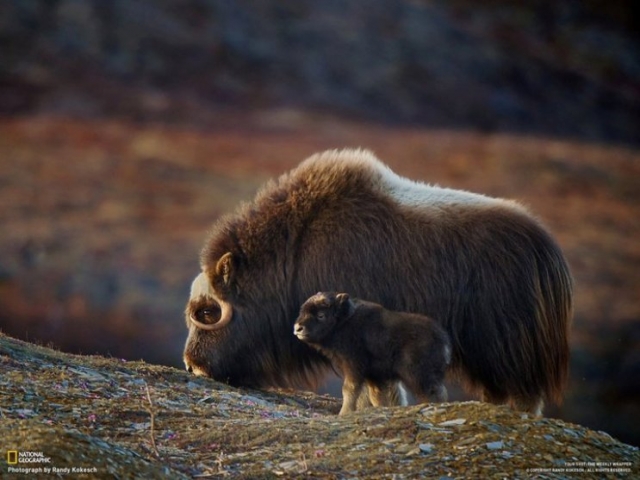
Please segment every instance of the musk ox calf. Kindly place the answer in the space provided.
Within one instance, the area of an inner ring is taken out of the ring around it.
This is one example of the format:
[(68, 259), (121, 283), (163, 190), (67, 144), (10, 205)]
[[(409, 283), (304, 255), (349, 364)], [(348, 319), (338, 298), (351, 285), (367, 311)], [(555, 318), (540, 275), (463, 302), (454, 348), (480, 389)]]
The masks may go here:
[(328, 290), (343, 292), (381, 304), (385, 309), (417, 313), (436, 319), (450, 335), (452, 351), (450, 370), (469, 389), (492, 403), (508, 403), (520, 409), (539, 413), (544, 398), (560, 403), (568, 369), (568, 332), (572, 310), (572, 281), (566, 261), (555, 241), (537, 219), (516, 202), (415, 182), (399, 176), (365, 150), (343, 150), (316, 154), (279, 178), (266, 184), (251, 202), (240, 205), (236, 211), (217, 220), (201, 254), (202, 271), (193, 282), (186, 315), (189, 332), (183, 355), (187, 370), (232, 384), (256, 387), (313, 387), (329, 369), (328, 359), (290, 333), (302, 303), (315, 292)]
[(432, 398), (438, 401), (446, 401), (447, 393), (443, 383), (451, 352), (448, 336), (442, 327), (429, 318), (421, 315), (386, 310), (381, 305), (357, 299), (352, 299), (345, 293), (321, 292), (309, 298), (302, 306), (299, 317), (294, 325), (294, 335), (328, 357), (343, 374), (343, 402), (340, 415), (354, 411), (362, 390), (366, 382), (370, 402), (374, 406), (390, 405), (388, 393), (400, 380), (415, 395), (418, 401), (425, 402)]

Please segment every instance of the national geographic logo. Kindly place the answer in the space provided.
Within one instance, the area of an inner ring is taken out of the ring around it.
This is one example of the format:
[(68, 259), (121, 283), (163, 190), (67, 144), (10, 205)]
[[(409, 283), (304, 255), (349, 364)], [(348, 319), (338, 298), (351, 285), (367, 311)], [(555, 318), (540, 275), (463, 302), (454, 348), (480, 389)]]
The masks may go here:
[(8, 465), (27, 464), (47, 464), (51, 463), (51, 458), (44, 455), (44, 453), (40, 451), (23, 451), (11, 450), (7, 452), (7, 461)]
[(73, 474), (98, 474), (98, 468), (94, 466), (73, 466), (57, 467), (51, 464), (53, 460), (40, 451), (27, 451), (9, 450), (6, 457), (8, 466), (6, 472), (12, 474), (37, 475), (47, 475), (51, 474), (59, 476)]

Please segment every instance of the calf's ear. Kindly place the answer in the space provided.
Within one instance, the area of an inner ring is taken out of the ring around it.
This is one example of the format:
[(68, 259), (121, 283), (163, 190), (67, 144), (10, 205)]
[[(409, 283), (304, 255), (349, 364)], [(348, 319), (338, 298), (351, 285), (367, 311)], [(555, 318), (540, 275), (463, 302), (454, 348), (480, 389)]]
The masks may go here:
[(233, 280), (234, 270), (234, 265), (233, 256), (231, 252), (226, 252), (218, 261), (216, 265), (216, 276), (222, 276), (223, 280), (225, 286), (229, 286)]
[(349, 301), (349, 294), (347, 293), (337, 293), (336, 296), (336, 302), (339, 306), (340, 305), (344, 304), (344, 302)]
[(336, 302), (337, 308), (341, 318), (348, 318), (354, 313), (355, 307), (348, 294), (346, 293), (338, 293), (336, 296)]

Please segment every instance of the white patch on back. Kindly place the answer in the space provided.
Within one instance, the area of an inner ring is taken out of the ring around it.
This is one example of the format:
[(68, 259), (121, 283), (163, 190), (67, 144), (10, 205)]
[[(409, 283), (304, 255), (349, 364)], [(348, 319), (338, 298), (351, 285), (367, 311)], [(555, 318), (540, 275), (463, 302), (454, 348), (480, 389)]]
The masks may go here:
[(380, 192), (396, 200), (399, 204), (411, 207), (423, 207), (430, 206), (437, 207), (473, 205), (477, 206), (503, 204), (517, 207), (517, 203), (502, 199), (489, 197), (484, 195), (461, 190), (440, 187), (402, 177), (394, 172), (374, 155), (371, 151), (363, 149), (345, 149), (341, 150), (330, 150), (316, 154), (306, 160), (301, 166), (310, 167), (314, 165), (322, 165), (322, 170), (344, 168), (348, 165), (369, 171), (380, 180)]
[(466, 191), (440, 187), (436, 185), (430, 185), (418, 181), (414, 181), (398, 175), (385, 165), (380, 162), (375, 162), (374, 167), (381, 173), (382, 189), (399, 203), (403, 205), (414, 207), (429, 205), (486, 205), (491, 204), (502, 203), (505, 201)]
[(491, 197), (467, 191), (442, 187), (408, 179), (397, 174), (375, 156), (371, 151), (364, 149), (345, 149), (341, 150), (330, 150), (313, 155), (302, 162), (297, 171), (302, 174), (312, 177), (314, 175), (324, 176), (326, 181), (330, 183), (336, 178), (342, 176), (347, 169), (355, 169), (371, 176), (373, 189), (393, 200), (400, 206), (419, 209), (423, 211), (430, 209), (433, 214), (446, 214), (447, 210), (453, 209), (473, 207), (481, 208), (485, 207), (500, 206), (510, 210), (515, 210), (527, 215), (527, 209), (516, 202), (511, 200)]

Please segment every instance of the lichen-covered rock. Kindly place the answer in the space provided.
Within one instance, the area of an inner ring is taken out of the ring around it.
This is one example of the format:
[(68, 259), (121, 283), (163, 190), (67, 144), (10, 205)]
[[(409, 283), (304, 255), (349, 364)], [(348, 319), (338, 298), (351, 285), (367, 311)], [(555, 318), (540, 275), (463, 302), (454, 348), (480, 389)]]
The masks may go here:
[[(64, 469), (86, 469), (77, 478), (176, 478), (206, 476), (240, 478), (310, 477), (315, 478), (498, 478), (529, 477), (552, 478), (623, 478), (639, 474), (640, 456), (639, 449), (619, 442), (606, 434), (554, 419), (534, 418), (507, 408), (472, 402), (376, 409), (338, 417), (339, 400), (301, 392), (265, 392), (235, 389), (210, 380), (195, 378), (175, 369), (109, 358), (69, 355), (0, 335), (0, 436), (6, 460), (0, 461), (0, 475), (19, 474), (21, 468), (43, 468), (37, 476), (64, 475)], [(22, 455), (13, 466), (8, 464), (10, 450)], [(49, 461), (25, 463), (26, 458)]]

